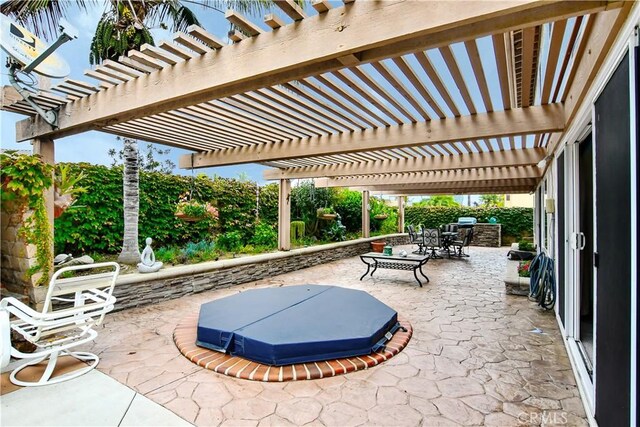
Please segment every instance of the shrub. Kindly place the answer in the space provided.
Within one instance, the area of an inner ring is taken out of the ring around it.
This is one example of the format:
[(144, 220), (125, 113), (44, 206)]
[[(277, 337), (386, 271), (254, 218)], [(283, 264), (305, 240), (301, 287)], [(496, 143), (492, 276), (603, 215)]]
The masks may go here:
[(53, 262), (50, 250), (52, 238), (43, 195), (43, 191), (51, 187), (53, 183), (52, 177), (53, 166), (44, 162), (39, 155), (33, 155), (21, 154), (14, 151), (8, 151), (0, 154), (0, 181), (2, 185), (1, 200), (2, 210), (8, 212), (21, 215), (30, 210), (32, 214), (26, 216), (18, 232), (25, 242), (36, 246), (36, 263), (29, 268), (27, 274), (31, 276), (39, 271), (43, 274), (36, 280), (36, 285), (47, 284)]
[(346, 227), (342, 223), (339, 216), (336, 220), (331, 222), (329, 226), (323, 230), (323, 239), (330, 241), (346, 241)]
[(180, 264), (186, 262), (180, 249), (174, 245), (170, 247), (161, 247), (154, 251), (157, 260), (164, 263), (173, 264)]
[(176, 246), (164, 247), (159, 248), (155, 251), (156, 259), (165, 263), (174, 264), (182, 264), (195, 263), (214, 260), (218, 260), (219, 254), (215, 247), (214, 242), (204, 240), (196, 243), (190, 242), (182, 249)]
[(305, 234), (305, 223), (302, 221), (292, 221), (290, 225), (290, 231), (291, 241), (294, 242), (298, 242), (302, 240), (304, 238)]
[(196, 243), (190, 242), (185, 246), (182, 252), (187, 259), (192, 262), (198, 262), (212, 260), (217, 258), (218, 254), (215, 248), (215, 242), (204, 241), (204, 240)]
[(217, 241), (217, 245), (220, 250), (234, 253), (238, 253), (243, 246), (242, 237), (242, 233), (239, 231), (230, 231), (225, 233), (218, 236)]
[(383, 220), (380, 226), (380, 230), (381, 234), (390, 234), (397, 233), (398, 229), (398, 216), (397, 209), (390, 208), (387, 218)]
[[(221, 178), (211, 179), (205, 175), (198, 175), (194, 180), (188, 177), (152, 172), (140, 171), (140, 203), (139, 234), (141, 247), (146, 237), (152, 237), (159, 247), (181, 247), (190, 242), (198, 242), (211, 239), (214, 227), (220, 232), (240, 231), (242, 242), (248, 242), (253, 237), (257, 214), (266, 223), (275, 225), (277, 221), (278, 186), (273, 184), (258, 188), (257, 183)], [(110, 167), (78, 163), (68, 163), (69, 173), (74, 175), (85, 174), (82, 184), (88, 191), (79, 195), (76, 204), (55, 221), (55, 246), (57, 253), (117, 253), (121, 250), (123, 232), (122, 179), (122, 166)], [(181, 195), (190, 192), (197, 200), (216, 200), (219, 212), (218, 220), (211, 218), (197, 222), (185, 222), (173, 216)]]
[(255, 246), (259, 246), (271, 248), (276, 248), (278, 240), (278, 236), (277, 232), (274, 227), (264, 222), (259, 222), (255, 227), (253, 236), (250, 241), (251, 244)]
[(358, 232), (361, 230), (362, 208), (362, 196), (361, 192), (347, 189), (340, 189), (336, 194), (333, 203), (333, 205), (336, 211), (341, 217), (341, 221), (348, 231), (353, 232)]
[(535, 249), (535, 247), (533, 243), (526, 241), (519, 241), (518, 244), (518, 249), (522, 251), (534, 251)]
[(533, 208), (498, 208), (494, 207), (490, 208), (474, 207), (419, 207), (411, 206), (406, 208), (405, 213), (405, 224), (422, 225), (428, 228), (436, 228), (441, 225), (456, 222), (460, 216), (475, 217), (481, 223), (489, 223), (488, 218), (495, 217), (502, 226), (502, 237), (504, 242), (510, 235), (518, 240), (525, 236), (530, 236), (533, 232)]

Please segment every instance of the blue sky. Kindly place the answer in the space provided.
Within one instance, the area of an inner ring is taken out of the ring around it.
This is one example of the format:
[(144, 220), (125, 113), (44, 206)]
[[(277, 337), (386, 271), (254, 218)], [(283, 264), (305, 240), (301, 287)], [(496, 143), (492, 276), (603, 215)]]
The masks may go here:
[[(56, 140), (56, 160), (73, 162), (84, 161), (97, 164), (110, 164), (111, 160), (107, 154), (110, 149), (121, 149), (121, 144), (114, 136), (98, 132), (89, 132), (83, 134)], [(71, 65), (71, 78), (94, 82), (83, 74), (85, 70), (90, 68), (88, 60), (89, 46), (98, 20), (105, 6), (96, 5), (86, 12), (78, 11), (70, 14), (69, 21), (79, 30), (79, 39), (66, 43), (58, 51)], [(477, 45), (485, 71), (494, 110), (503, 110), (492, 44), (490, 36), (478, 40)], [(463, 43), (452, 44), (452, 49), (468, 87), (473, 102), (478, 112), (484, 112), (485, 110), (477, 83), (471, 77), (473, 71)], [(189, 3), (189, 7), (196, 13), (205, 29), (225, 39), (229, 26), (222, 13)], [(15, 143), (15, 122), (25, 117), (7, 112), (1, 112), (1, 148), (17, 149), (30, 149), (29, 143)], [(247, 175), (254, 180), (262, 182), (262, 171), (266, 168), (256, 164), (248, 164), (197, 170), (211, 175), (215, 174), (226, 177), (236, 177), (240, 174)], [(453, 116), (435, 87), (414, 58), (406, 57), (409, 65), (425, 84), (447, 117)], [(437, 49), (432, 49), (426, 53), (448, 88), (456, 88), (453, 79)], [(468, 110), (459, 91), (450, 89), (451, 95), (463, 115), (468, 114)], [(159, 29), (152, 29), (156, 44), (165, 39), (171, 39), (171, 32)], [(524, 141), (519, 137), (515, 137), (515, 148), (533, 145), (533, 136), (529, 135)], [(395, 65), (387, 60), (387, 64), (404, 83), (408, 88), (412, 87)], [(176, 164), (179, 157), (189, 151), (173, 148), (169, 156)], [(417, 111), (401, 97), (398, 99), (406, 109), (417, 116)], [(395, 91), (386, 80), (379, 78), (378, 82), (391, 93)], [(398, 111), (382, 98), (374, 94), (377, 99), (393, 111)], [(374, 77), (378, 75), (369, 64), (362, 67)], [(434, 114), (431, 106), (421, 101), (422, 105), (430, 114)], [(6, 69), (2, 69), (2, 84), (7, 84)], [(265, 28), (260, 15), (252, 21)], [(498, 141), (494, 139), (489, 142), (495, 149), (500, 149)], [(374, 106), (366, 102), (368, 108), (377, 113), (381, 112)], [(544, 69), (546, 48), (541, 58), (541, 69)], [(335, 79), (328, 77), (334, 84), (345, 87)], [(176, 173), (189, 174), (189, 171), (176, 169)], [(504, 138), (503, 142), (509, 147), (508, 139)], [(333, 1), (336, 7), (343, 3)], [(273, 11), (282, 16), (280, 10)], [(432, 150), (439, 154), (448, 154)]]

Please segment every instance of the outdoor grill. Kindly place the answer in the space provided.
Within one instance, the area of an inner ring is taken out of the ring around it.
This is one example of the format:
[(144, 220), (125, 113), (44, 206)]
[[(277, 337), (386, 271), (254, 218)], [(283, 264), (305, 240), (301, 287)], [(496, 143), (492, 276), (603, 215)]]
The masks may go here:
[(461, 228), (470, 228), (474, 226), (477, 222), (477, 219), (473, 217), (459, 217), (458, 220), (458, 227)]

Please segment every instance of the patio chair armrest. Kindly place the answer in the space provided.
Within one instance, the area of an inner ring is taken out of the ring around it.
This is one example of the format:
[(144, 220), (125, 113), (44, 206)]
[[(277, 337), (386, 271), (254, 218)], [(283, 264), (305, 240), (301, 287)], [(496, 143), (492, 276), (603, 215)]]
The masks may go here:
[(22, 318), (18, 313), (22, 313), (23, 315), (31, 318), (36, 317), (40, 317), (41, 313), (34, 310), (30, 307), (13, 297), (6, 297), (0, 301), (0, 310), (2, 310), (15, 315)]

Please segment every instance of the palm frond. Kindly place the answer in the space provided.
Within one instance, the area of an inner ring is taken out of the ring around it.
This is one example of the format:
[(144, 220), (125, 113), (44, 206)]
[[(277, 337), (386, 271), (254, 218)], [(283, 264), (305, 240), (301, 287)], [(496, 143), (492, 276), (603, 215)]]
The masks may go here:
[[(184, 31), (191, 25), (200, 25), (200, 22), (194, 12), (177, 0), (166, 0), (156, 4), (148, 10), (146, 25), (151, 26), (159, 24), (168, 26), (174, 31)], [(166, 20), (170, 20), (170, 24), (165, 23)]]
[(73, 2), (68, 1), (46, 0), (8, 0), (0, 5), (0, 13), (4, 14), (11, 17), (17, 22), (33, 32), (39, 37), (49, 40), (55, 39), (59, 33), (59, 22), (61, 18), (69, 16), (69, 7), (75, 4), (82, 10), (86, 10), (89, 3), (97, 3), (97, 0), (76, 0)]
[[(185, 3), (197, 5), (206, 8), (213, 9), (222, 13), (227, 9), (232, 9), (244, 14), (248, 15), (265, 13), (273, 9), (274, 4), (274, 0), (181, 0), (181, 3)], [(310, 2), (307, 0), (294, 0), (296, 4), (303, 8)]]

